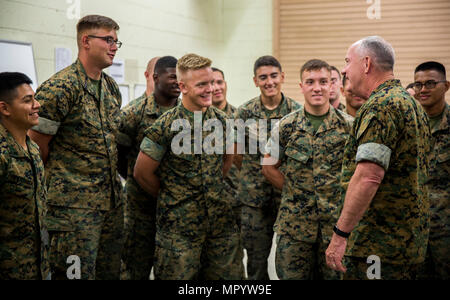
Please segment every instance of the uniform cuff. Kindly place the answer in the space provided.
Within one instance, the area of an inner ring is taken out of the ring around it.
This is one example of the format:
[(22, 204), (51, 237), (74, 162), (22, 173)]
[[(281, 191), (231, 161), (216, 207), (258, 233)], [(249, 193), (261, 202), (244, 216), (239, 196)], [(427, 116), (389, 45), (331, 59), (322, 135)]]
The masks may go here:
[(62, 123), (54, 121), (41, 117), (39, 117), (39, 124), (31, 128), (33, 130), (40, 133), (50, 135), (56, 135), (57, 132), (61, 124)]
[(159, 162), (161, 161), (166, 151), (165, 148), (156, 143), (150, 139), (146, 137), (145, 137), (142, 142), (140, 148), (141, 151), (153, 159)]
[(360, 145), (357, 152), (356, 159), (356, 163), (363, 161), (369, 161), (377, 164), (383, 167), (387, 171), (389, 166), (391, 154), (392, 153), (391, 149), (386, 146), (382, 144), (372, 143), (365, 143), (367, 144)]

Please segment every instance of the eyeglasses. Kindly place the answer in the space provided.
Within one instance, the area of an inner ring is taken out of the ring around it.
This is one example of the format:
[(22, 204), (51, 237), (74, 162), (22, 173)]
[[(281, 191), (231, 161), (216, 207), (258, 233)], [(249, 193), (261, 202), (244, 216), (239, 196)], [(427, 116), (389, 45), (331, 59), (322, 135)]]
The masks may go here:
[(105, 41), (106, 41), (109, 46), (113, 46), (115, 43), (117, 46), (117, 48), (121, 48), (122, 44), (123, 43), (117, 40), (114, 40), (114, 38), (110, 36), (103, 37), (91, 35), (88, 35), (88, 37), (92, 38), (96, 38), (101, 39)]
[(414, 89), (418, 91), (421, 91), (424, 85), (426, 88), (427, 89), (434, 89), (438, 83), (446, 82), (445, 80), (441, 81), (439, 81), (429, 80), (424, 83), (418, 82), (414, 82)]

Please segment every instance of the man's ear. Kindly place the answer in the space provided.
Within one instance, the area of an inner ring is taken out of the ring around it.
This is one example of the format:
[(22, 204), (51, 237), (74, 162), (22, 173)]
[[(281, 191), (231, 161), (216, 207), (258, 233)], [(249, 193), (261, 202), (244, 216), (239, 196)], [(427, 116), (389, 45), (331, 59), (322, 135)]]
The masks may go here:
[(187, 88), (185, 82), (181, 81), (178, 81), (178, 85), (181, 93), (183, 94), (187, 93)]
[(86, 34), (82, 36), (81, 41), (81, 47), (85, 49), (89, 49), (90, 48), (89, 39), (88, 35)]
[(371, 67), (372, 67), (373, 63), (373, 61), (371, 57), (367, 56), (364, 59), (364, 70), (365, 74), (368, 74)]
[(446, 92), (449, 90), (450, 86), (450, 82), (448, 81), (445, 82)]
[(253, 78), (253, 80), (256, 88), (257, 87), (258, 87), (257, 79), (255, 75)]
[(0, 117), (3, 116), (10, 116), (11, 114), (9, 110), (8, 105), (6, 102), (2, 101), (0, 101)]

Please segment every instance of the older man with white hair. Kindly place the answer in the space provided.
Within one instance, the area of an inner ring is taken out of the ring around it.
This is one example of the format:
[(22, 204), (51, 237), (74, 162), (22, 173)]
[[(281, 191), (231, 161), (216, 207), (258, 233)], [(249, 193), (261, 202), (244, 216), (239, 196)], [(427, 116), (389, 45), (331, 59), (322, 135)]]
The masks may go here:
[[(392, 46), (381, 37), (374, 36), (365, 38), (350, 46), (345, 59), (346, 65), (342, 72), (348, 79), (349, 90), (354, 94), (368, 100), (360, 109), (345, 149), (341, 182), (345, 192), (345, 199), (339, 220), (334, 227), (334, 234), (326, 252), (327, 266), (345, 273), (344, 279), (415, 279), (419, 264), (424, 261), (429, 229), (429, 205), (428, 194), (425, 182), (428, 174), (429, 164), (427, 154), (430, 150), (430, 130), (425, 112), (421, 108), (401, 85), (399, 80), (395, 80), (393, 71), (395, 56)], [(346, 267), (341, 263), (345, 253)]]

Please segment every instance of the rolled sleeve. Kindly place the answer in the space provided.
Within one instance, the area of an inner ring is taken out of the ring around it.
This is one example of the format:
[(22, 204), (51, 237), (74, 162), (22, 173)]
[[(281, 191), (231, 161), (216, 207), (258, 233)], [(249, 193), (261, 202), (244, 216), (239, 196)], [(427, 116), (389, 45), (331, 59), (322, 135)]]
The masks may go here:
[(39, 117), (39, 124), (33, 127), (32, 126), (32, 130), (39, 132), (43, 134), (52, 135), (56, 135), (57, 132), (61, 124), (60, 122), (53, 121), (45, 118), (43, 117)]
[(377, 164), (383, 167), (387, 171), (389, 166), (391, 154), (392, 152), (390, 148), (382, 144), (372, 143), (367, 143), (359, 146), (356, 157), (356, 162), (369, 161)]
[(147, 137), (145, 137), (142, 142), (140, 148), (141, 151), (150, 157), (159, 162), (161, 162), (162, 158), (163, 158), (166, 151), (166, 149), (162, 146), (156, 143)]

